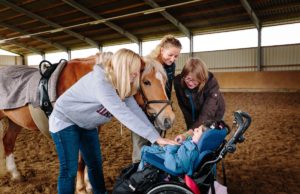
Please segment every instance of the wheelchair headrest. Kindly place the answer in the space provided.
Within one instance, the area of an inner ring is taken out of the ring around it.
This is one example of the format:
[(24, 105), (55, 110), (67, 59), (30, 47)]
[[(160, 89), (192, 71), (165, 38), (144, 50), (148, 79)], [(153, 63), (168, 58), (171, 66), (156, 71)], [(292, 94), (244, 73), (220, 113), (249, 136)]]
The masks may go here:
[(207, 129), (202, 135), (197, 145), (200, 152), (207, 151), (207, 150), (214, 151), (218, 149), (223, 142), (227, 134), (227, 129), (225, 128), (221, 129)]

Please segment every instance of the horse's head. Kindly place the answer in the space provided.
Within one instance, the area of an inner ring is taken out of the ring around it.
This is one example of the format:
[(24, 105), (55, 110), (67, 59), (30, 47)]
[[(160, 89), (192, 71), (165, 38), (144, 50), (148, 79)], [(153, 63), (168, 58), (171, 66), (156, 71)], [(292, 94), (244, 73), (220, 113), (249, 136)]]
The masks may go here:
[(135, 96), (138, 103), (143, 109), (146, 113), (151, 121), (157, 127), (163, 130), (169, 129), (173, 124), (175, 117), (175, 115), (171, 106), (171, 102), (166, 95), (165, 86), (167, 79), (166, 74), (161, 64), (157, 61), (150, 58), (144, 58), (145, 65), (142, 69), (140, 83), (140, 88), (139, 92)]

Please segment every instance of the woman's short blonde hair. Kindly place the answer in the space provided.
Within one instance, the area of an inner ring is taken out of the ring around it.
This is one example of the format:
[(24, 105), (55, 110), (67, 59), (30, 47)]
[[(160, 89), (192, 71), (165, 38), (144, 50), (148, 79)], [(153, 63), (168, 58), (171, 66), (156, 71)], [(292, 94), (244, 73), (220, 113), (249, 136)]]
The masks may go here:
[(177, 39), (172, 35), (165, 35), (157, 46), (156, 46), (154, 50), (153, 49), (149, 55), (150, 57), (156, 59), (157, 61), (160, 57), (161, 53), (161, 48), (163, 48), (167, 49), (171, 47), (175, 47), (181, 49), (182, 49), (182, 46), (179, 40)]
[(200, 83), (198, 87), (199, 87), (199, 91), (201, 91), (205, 85), (208, 79), (208, 69), (204, 61), (203, 61), (199, 58), (189, 58), (186, 62), (182, 70), (181, 74), (183, 79), (182, 78), (182, 85), (186, 85), (184, 81), (184, 78), (189, 74), (191, 73), (196, 80), (194, 80)]
[(138, 87), (139, 89), (140, 76), (136, 77), (133, 83), (130, 83), (130, 74), (136, 72), (140, 72), (141, 66), (142, 61), (140, 56), (134, 52), (128, 49), (121, 49), (114, 53), (110, 59), (105, 58), (103, 65), (105, 70), (107, 79), (111, 82), (117, 91), (121, 99), (123, 100), (127, 97), (134, 95), (137, 91)]

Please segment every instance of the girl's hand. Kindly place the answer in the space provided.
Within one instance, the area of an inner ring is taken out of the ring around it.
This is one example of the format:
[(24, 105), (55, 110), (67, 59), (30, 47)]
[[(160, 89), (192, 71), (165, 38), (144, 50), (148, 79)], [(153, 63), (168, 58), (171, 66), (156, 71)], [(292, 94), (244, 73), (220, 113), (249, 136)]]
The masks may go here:
[(161, 146), (170, 145), (178, 145), (180, 144), (176, 142), (176, 141), (160, 137), (159, 137), (156, 142), (158, 144)]

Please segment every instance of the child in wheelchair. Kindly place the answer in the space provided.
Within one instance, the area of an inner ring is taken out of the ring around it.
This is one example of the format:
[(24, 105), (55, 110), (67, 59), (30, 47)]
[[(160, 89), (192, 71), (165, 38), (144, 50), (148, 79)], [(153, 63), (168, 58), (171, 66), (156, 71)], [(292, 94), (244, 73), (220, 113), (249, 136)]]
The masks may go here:
[[(160, 194), (164, 193), (183, 194), (199, 194), (207, 193), (210, 187), (213, 194), (216, 193), (215, 190), (216, 167), (217, 163), (223, 159), (228, 152), (233, 153), (236, 149), (236, 143), (242, 143), (245, 139), (243, 134), (250, 125), (251, 121), (251, 117), (247, 113), (237, 110), (234, 114), (234, 123), (237, 129), (227, 142), (225, 139), (230, 130), (228, 126), (222, 121), (213, 121), (205, 123), (192, 131), (187, 132), (176, 137), (176, 139), (182, 144), (178, 146), (170, 146), (160, 147), (156, 145), (146, 146), (142, 149), (142, 159), (140, 163), (133, 164), (126, 168), (117, 179), (113, 190), (113, 194), (137, 194), (141, 193), (148, 194)], [(226, 184), (225, 167), (223, 170), (223, 175), (225, 186)]]
[[(177, 136), (175, 140), (182, 144), (178, 145), (169, 145), (162, 147), (155, 144), (148, 146), (144, 146), (142, 149), (142, 159), (139, 166), (138, 170), (142, 170), (147, 162), (145, 161), (147, 156), (150, 154), (154, 157), (160, 158), (164, 162), (163, 164), (165, 168), (177, 174), (186, 174), (191, 176), (197, 167), (200, 162), (199, 160), (201, 152), (208, 149), (213, 150), (217, 149), (222, 143), (224, 139), (229, 132), (229, 128), (224, 121), (207, 121), (199, 127)], [(211, 139), (210, 142), (204, 142), (204, 145), (202, 135), (206, 133), (204, 132), (212, 130), (212, 134), (215, 138)]]

